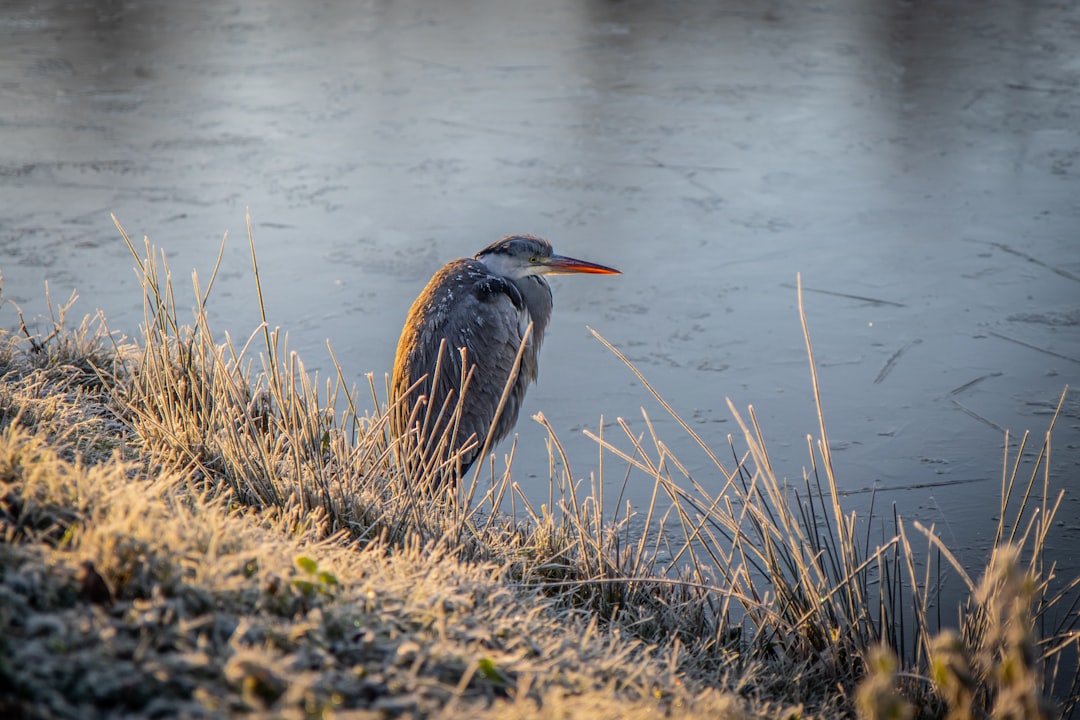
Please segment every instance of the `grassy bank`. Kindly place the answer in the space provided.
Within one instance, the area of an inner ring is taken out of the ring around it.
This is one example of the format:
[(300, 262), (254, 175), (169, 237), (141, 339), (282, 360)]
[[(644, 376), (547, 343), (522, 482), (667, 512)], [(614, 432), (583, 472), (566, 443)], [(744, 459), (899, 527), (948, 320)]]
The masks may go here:
[[(314, 379), (265, 324), (242, 344), (216, 337), (201, 308), (193, 326), (180, 326), (166, 269), (149, 246), (132, 251), (144, 277), (146, 321), (137, 344), (121, 344), (97, 325), (0, 335), (0, 715), (36, 717), (265, 714), (278, 716), (439, 717), (874, 717), (945, 716), (1051, 717), (1072, 709), (1078, 689), (1066, 682), (1055, 705), (1048, 684), (1077, 643), (1076, 581), (1058, 581), (1042, 556), (1061, 492), (1047, 486), (1049, 431), (1034, 461), (1006, 457), (998, 541), (981, 580), (957, 566), (970, 595), (954, 631), (941, 633), (931, 619), (936, 564), (952, 558), (932, 530), (894, 520), (895, 534), (871, 543), (841, 506), (823, 422), (804, 476), (793, 484), (775, 476), (755, 419), (731, 409), (744, 432), (732, 448), (710, 449), (722, 490), (710, 493), (685, 472), (660, 439), (596, 437), (608, 452), (655, 478), (654, 503), (636, 511), (633, 535), (627, 515), (603, 516), (603, 478), (592, 492), (564, 477), (553, 477), (554, 507), (532, 509), (507, 472), (485, 467), (456, 485), (432, 482), (451, 471), (398, 453), (386, 430), (387, 410), (374, 387), (366, 416), (341, 377)], [(523, 511), (514, 519), (496, 512), (512, 494)], [(196, 294), (206, 302), (213, 276)]]

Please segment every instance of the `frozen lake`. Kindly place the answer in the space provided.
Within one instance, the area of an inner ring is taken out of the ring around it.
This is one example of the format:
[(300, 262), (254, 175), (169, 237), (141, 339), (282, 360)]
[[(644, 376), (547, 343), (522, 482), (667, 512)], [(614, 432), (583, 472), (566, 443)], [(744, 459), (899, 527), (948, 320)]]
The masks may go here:
[[(544, 3), (458, 2), (5, 2), (0, 9), (0, 258), (4, 296), (32, 315), (44, 312), (44, 282), (56, 301), (77, 289), (79, 314), (103, 310), (111, 328), (134, 335), (143, 316), (131, 258), (108, 214), (166, 251), (180, 288), (193, 267), (207, 278), (224, 230), (231, 238), (210, 310), (218, 332), (244, 338), (259, 322), (243, 220), (250, 206), (270, 324), (282, 327), (311, 370), (327, 371), (329, 339), (351, 382), (389, 373), (400, 326), (413, 298), (437, 267), (513, 232), (543, 235), (562, 253), (618, 267), (623, 276), (556, 278), (556, 308), (541, 360), (541, 376), (522, 413), (514, 477), (539, 499), (547, 496), (546, 432), (527, 417), (542, 409), (560, 435), (579, 478), (597, 469), (597, 446), (580, 432), (622, 416), (640, 433), (645, 405), (660, 434), (704, 486), (721, 487), (709, 462), (620, 362), (587, 333), (588, 324), (625, 352), (667, 400), (720, 452), (737, 429), (724, 401), (755, 405), (777, 472), (798, 480), (807, 461), (805, 435), (818, 432), (793, 283), (801, 271), (835, 464), (850, 507), (864, 510), (873, 487), (880, 507), (935, 524), (966, 564), (981, 565), (997, 511), (1004, 431), (1033, 430), (1037, 446), (1066, 383), (1072, 386), (1054, 437), (1051, 479), (1068, 491), (1052, 541), (1066, 577), (1080, 572), (1080, 559), (1063, 550), (1080, 542), (1080, 65), (1080, 5), (1039, 0), (952, 3), (931, 9), (900, 1), (665, 2), (564, 0)], [(651, 480), (633, 474), (629, 499), (647, 503)], [(16, 325), (13, 307), (3, 306), (0, 325)], [(623, 469), (608, 456), (604, 466), (619, 483)]]

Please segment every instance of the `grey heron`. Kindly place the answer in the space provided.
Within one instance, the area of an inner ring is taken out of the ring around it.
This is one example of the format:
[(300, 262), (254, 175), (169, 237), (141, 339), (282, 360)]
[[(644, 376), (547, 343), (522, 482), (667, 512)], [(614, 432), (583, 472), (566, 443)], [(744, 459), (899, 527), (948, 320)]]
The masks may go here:
[[(537, 379), (538, 356), (553, 306), (552, 293), (544, 275), (581, 273), (619, 274), (614, 268), (555, 254), (548, 241), (531, 235), (512, 235), (492, 243), (473, 257), (453, 260), (438, 270), (411, 306), (398, 343), (390, 389), (392, 434), (408, 447), (418, 448), (425, 459), (437, 450), (441, 459), (460, 453), (462, 475), (480, 454), (490, 431), (492, 445), (509, 434), (516, 421), (528, 385)], [(530, 323), (533, 327), (521, 355), (520, 365), (501, 413), (496, 416), (503, 391), (512, 374), (523, 338)]]

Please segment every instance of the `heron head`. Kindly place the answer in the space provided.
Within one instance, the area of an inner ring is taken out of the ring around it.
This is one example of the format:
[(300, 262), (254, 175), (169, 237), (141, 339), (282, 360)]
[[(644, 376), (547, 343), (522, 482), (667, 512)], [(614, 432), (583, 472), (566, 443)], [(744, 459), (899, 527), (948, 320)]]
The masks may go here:
[(529, 235), (515, 235), (502, 238), (479, 252), (474, 258), (488, 267), (492, 272), (514, 279), (522, 278), (534, 275), (587, 273), (594, 274), (618, 274), (619, 270), (586, 261), (555, 254), (550, 243), (542, 238)]

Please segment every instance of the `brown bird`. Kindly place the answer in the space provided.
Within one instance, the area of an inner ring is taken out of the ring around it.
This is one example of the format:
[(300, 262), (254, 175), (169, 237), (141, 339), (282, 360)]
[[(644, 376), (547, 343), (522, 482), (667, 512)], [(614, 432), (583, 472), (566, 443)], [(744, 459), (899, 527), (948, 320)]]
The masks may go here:
[[(477, 253), (473, 259), (455, 259), (436, 272), (410, 308), (397, 348), (391, 385), (392, 433), (409, 445), (418, 446), (426, 459), (437, 450), (445, 459), (472, 445), (460, 455), (462, 475), (476, 460), (489, 433), (493, 444), (506, 436), (515, 425), (528, 385), (537, 379), (539, 351), (554, 302), (545, 275), (582, 273), (619, 274), (614, 268), (555, 254), (547, 241), (530, 235), (507, 236)], [(502, 393), (514, 369), (521, 342), (531, 321), (533, 327), (521, 357), (520, 367), (501, 413), (496, 415)], [(463, 398), (459, 396), (464, 367), (470, 375)], [(427, 407), (416, 407), (423, 398)]]

